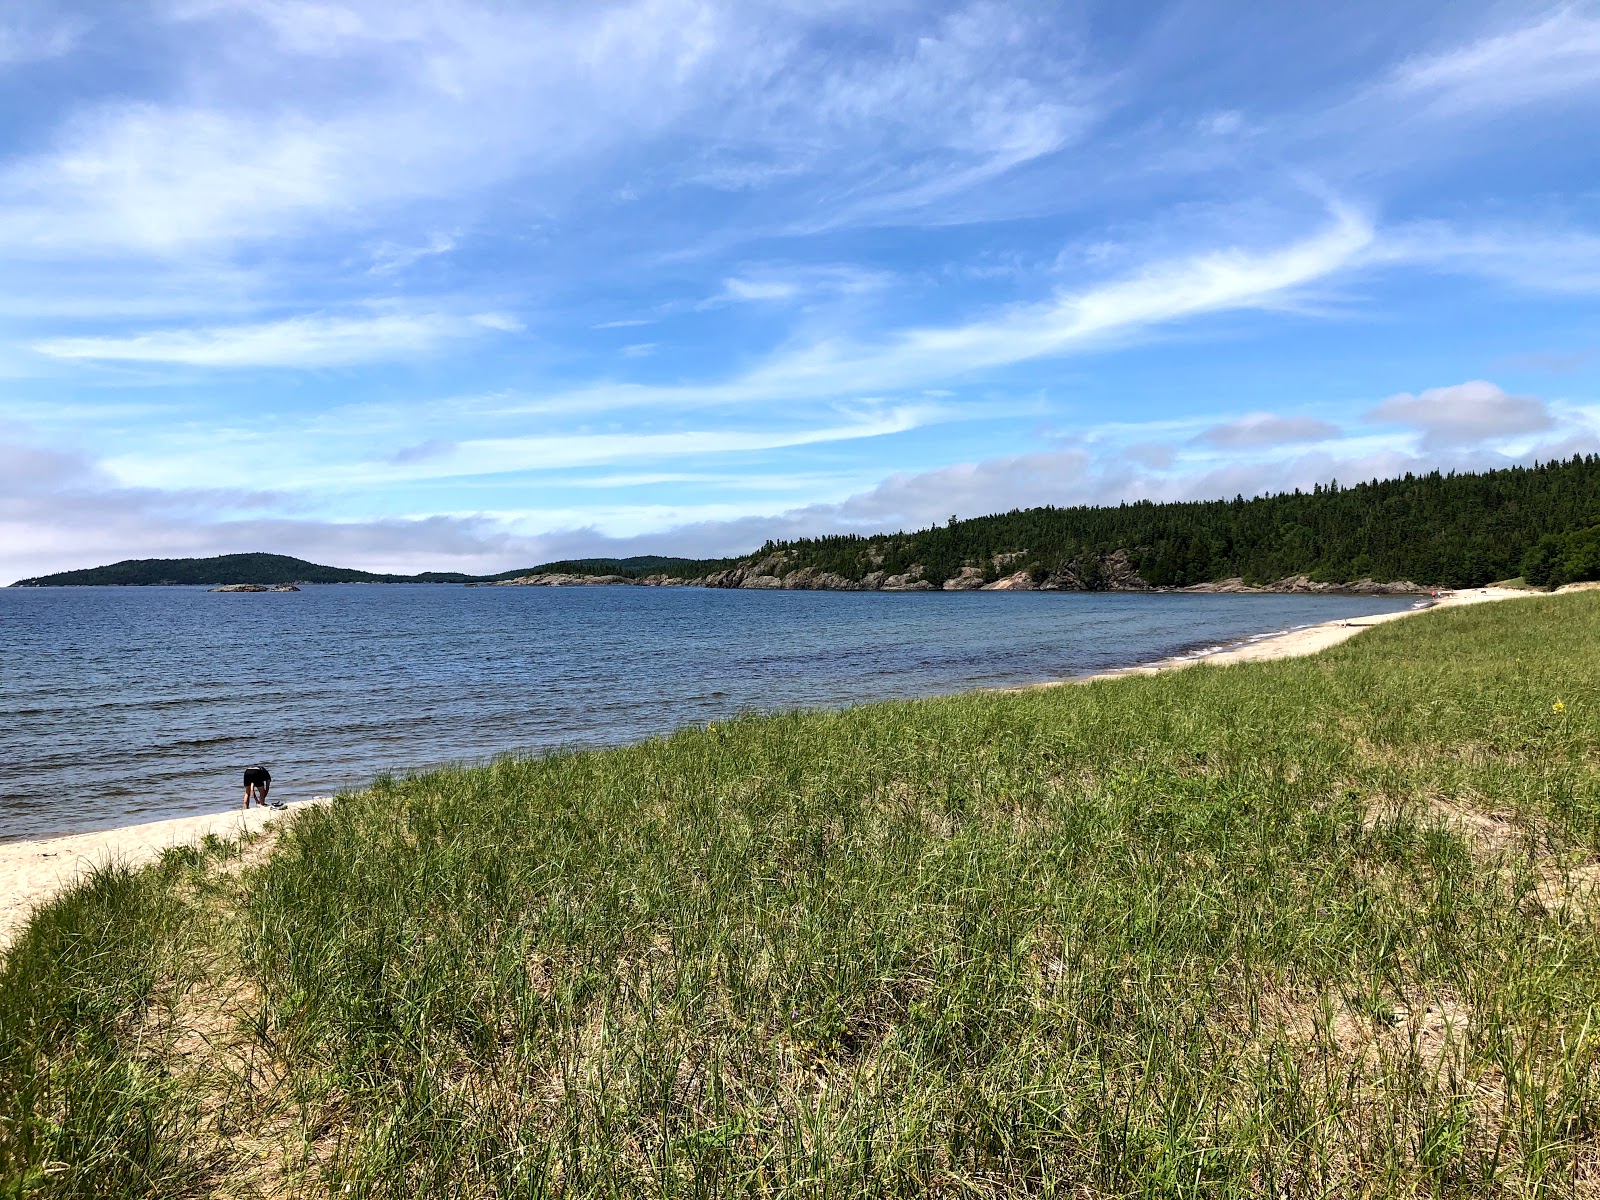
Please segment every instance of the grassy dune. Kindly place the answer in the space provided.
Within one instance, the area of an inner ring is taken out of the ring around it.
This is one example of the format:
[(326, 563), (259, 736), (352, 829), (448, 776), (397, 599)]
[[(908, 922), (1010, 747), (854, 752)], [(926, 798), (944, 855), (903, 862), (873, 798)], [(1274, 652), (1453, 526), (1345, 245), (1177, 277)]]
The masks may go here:
[(1035, 691), (742, 720), (636, 746), (389, 780), (296, 818), (273, 847), (213, 843), (137, 873), (109, 870), (41, 913), (0, 969), (0, 1195), (701, 1196), (1600, 1195), (1600, 869), (1600, 592), (1449, 610), (1379, 627), (1322, 656)]

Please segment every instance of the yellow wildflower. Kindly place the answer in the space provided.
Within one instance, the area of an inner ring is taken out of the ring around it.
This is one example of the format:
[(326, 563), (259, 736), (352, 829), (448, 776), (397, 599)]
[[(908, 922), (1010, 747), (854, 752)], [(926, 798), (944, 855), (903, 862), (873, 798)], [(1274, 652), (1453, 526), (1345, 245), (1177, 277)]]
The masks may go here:
[(1554, 713), (1559, 715), (1565, 711), (1565, 705), (1561, 700), (1557, 699), (1552, 705), (1551, 711)]

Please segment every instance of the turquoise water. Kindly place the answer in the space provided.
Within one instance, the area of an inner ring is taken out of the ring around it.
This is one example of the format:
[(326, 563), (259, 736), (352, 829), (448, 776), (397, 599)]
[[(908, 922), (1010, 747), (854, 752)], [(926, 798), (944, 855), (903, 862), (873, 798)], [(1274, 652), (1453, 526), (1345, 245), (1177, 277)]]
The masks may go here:
[(273, 770), (273, 797), (291, 800), (362, 785), (377, 773), (513, 752), (622, 743), (746, 711), (828, 706), (1060, 678), (1209, 648), (1290, 627), (1409, 607), (1408, 600), (1361, 597), (1027, 593), (849, 593), (640, 588), (486, 588), (340, 585), (289, 593), (217, 594), (190, 588), (0, 589), (0, 838), (78, 831), (222, 809), (238, 802), (242, 768), (259, 761)]

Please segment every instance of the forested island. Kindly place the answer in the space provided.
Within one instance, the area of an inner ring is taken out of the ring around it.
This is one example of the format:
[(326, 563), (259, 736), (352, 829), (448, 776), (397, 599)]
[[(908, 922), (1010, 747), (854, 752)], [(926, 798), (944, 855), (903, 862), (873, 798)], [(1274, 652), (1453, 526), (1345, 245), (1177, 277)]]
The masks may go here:
[(960, 520), (909, 533), (830, 536), (771, 542), (742, 558), (699, 560), (655, 556), (570, 560), (483, 576), (444, 572), (390, 575), (322, 566), (282, 555), (244, 554), (205, 559), (135, 560), (19, 581), (14, 586), (333, 583), (337, 582), (563, 586), (604, 584), (841, 590), (1143, 590), (1163, 588), (1303, 590), (1404, 590), (1408, 587), (1471, 587), (1517, 577), (1536, 587), (1600, 578), (1600, 454), (1478, 473), (1432, 473), (1232, 500), (1036, 508)]
[[(452, 572), (428, 572), (412, 575), (378, 573), (321, 565), (291, 556), (265, 553), (241, 553), (203, 558), (125, 560), (105, 566), (70, 571), (16, 581), (14, 587), (97, 586), (209, 586), (235, 584), (265, 585), (349, 583), (486, 583), (507, 580), (529, 573), (524, 569), (483, 576)], [(607, 570), (629, 571), (662, 570), (686, 560), (652, 556), (627, 559), (601, 559), (588, 564), (595, 575)]]

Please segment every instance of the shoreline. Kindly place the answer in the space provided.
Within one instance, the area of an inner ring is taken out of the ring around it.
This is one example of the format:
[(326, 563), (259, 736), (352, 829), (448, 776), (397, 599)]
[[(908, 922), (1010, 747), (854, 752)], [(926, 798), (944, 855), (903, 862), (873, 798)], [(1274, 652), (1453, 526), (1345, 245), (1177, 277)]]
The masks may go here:
[[(329, 803), (328, 797), (289, 803), (284, 809), (231, 809), (221, 812), (122, 826), (100, 831), (0, 842), (0, 954), (38, 904), (108, 861), (139, 865), (156, 860), (169, 847), (196, 842), (209, 834), (230, 838), (267, 828), (280, 817), (308, 806)], [(999, 693), (1030, 691), (1140, 675), (1154, 675), (1196, 666), (1268, 661), (1310, 655), (1349, 640), (1365, 628), (1440, 608), (1558, 594), (1537, 591), (1487, 587), (1445, 593), (1423, 606), (1350, 620), (1325, 622), (1256, 637), (1211, 651), (1178, 656), (1081, 676), (988, 690)], [(1575, 584), (1557, 592), (1587, 590), (1600, 584)]]
[(328, 796), (287, 803), (282, 809), (257, 807), (129, 825), (96, 832), (57, 835), (53, 837), (0, 842), (0, 955), (4, 952), (37, 905), (106, 864), (116, 862), (138, 867), (156, 860), (169, 848), (195, 843), (212, 834), (227, 839), (261, 831), (298, 809), (330, 803)]
[[(1559, 593), (1497, 587), (1485, 587), (1444, 592), (1417, 606), (1393, 612), (1373, 614), (1350, 620), (1328, 621), (1254, 637), (1217, 648), (1068, 678), (994, 690), (1001, 692), (1016, 692), (1086, 684), (1131, 676), (1161, 674), (1200, 665), (1226, 665), (1245, 662), (1262, 662), (1310, 655), (1343, 643), (1370, 626), (1411, 617), (1435, 609), (1550, 595)], [(1571, 585), (1558, 591), (1584, 590), (1593, 585)]]

